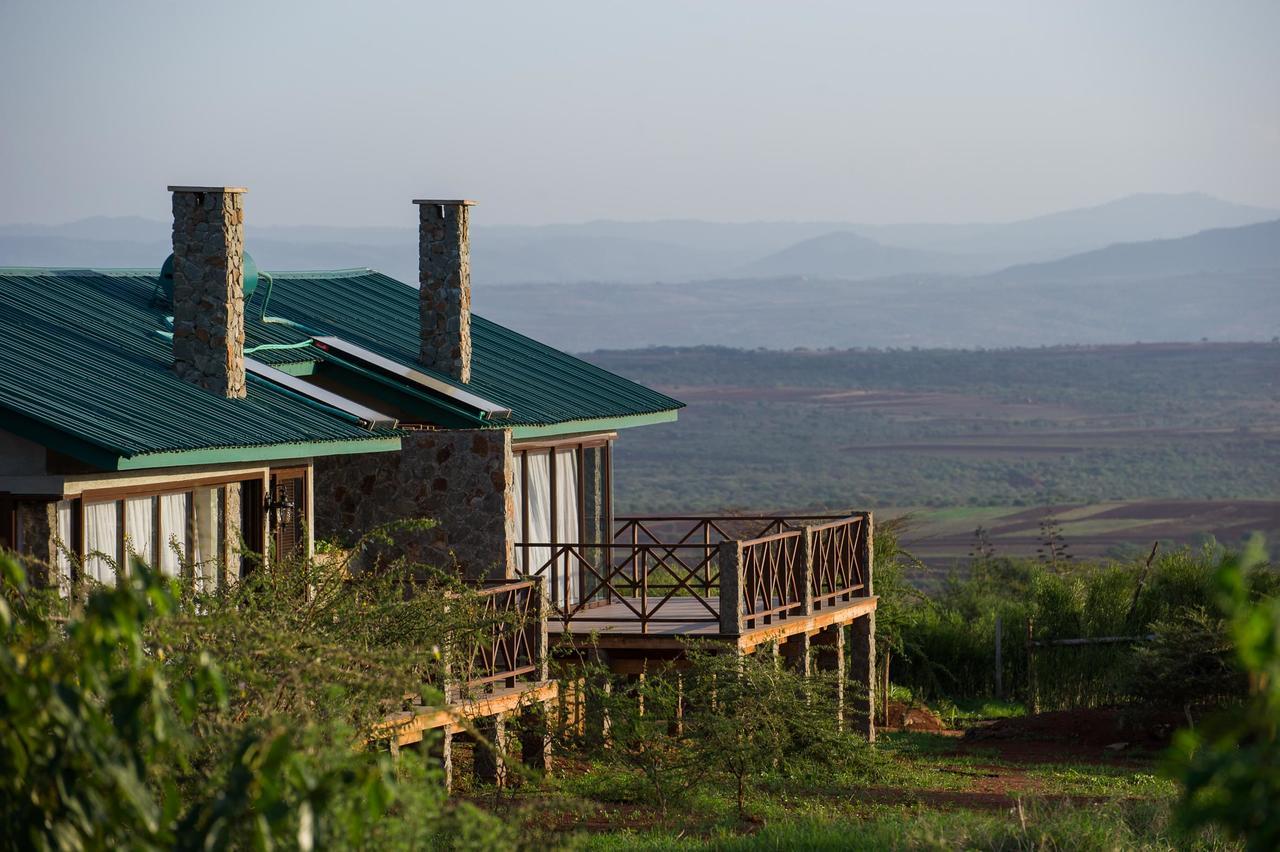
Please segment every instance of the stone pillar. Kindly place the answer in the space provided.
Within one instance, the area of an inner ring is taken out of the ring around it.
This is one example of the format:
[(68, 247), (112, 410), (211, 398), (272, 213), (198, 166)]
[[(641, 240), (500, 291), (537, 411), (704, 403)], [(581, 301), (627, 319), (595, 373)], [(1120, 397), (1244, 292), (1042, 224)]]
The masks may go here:
[(843, 625), (832, 625), (823, 629), (811, 640), (816, 649), (814, 664), (818, 671), (831, 673), (835, 679), (837, 718), (842, 725), (844, 718), (845, 667), (844, 662), (845, 646)]
[(525, 766), (548, 774), (552, 768), (552, 739), (547, 707), (540, 704), (523, 709), (520, 718), (520, 737), (522, 762)]
[(452, 750), (453, 734), (447, 727), (425, 733), (430, 738), (428, 750), (430, 757), (441, 768), (443, 775), (443, 785), (446, 792), (452, 790), (453, 773)]
[(787, 638), (781, 645), (781, 651), (783, 659), (787, 668), (808, 678), (811, 672), (811, 666), (810, 643), (808, 635), (804, 633), (799, 633)]
[(871, 743), (875, 741), (874, 711), (876, 690), (875, 685), (875, 611), (856, 619), (851, 623), (850, 661), (853, 694), (850, 701), (850, 719), (854, 730), (867, 738)]
[(419, 206), (419, 275), (420, 361), (424, 366), (462, 382), (469, 382), (471, 361), (469, 241), (469, 208), (476, 202), (467, 200), (418, 199), (413, 202)]
[(477, 719), (474, 723), (478, 735), (474, 750), (473, 763), (475, 781), (502, 787), (506, 785), (507, 777), (506, 765), (507, 743), (506, 719), (502, 713)]
[(720, 634), (727, 636), (740, 636), (743, 631), (743, 616), (741, 604), (742, 589), (744, 584), (742, 550), (741, 542), (732, 540), (720, 543), (718, 553), (720, 573)]
[[(41, 586), (57, 587), (65, 591), (70, 591), (72, 577), (62, 577), (57, 567), (60, 553), (56, 502), (18, 500), (15, 505), (16, 537), (14, 545), (33, 584)], [(75, 542), (67, 541), (60, 544), (73, 554), (77, 546)]]
[(231, 398), (243, 398), (246, 394), (244, 362), (243, 228), (242, 187), (170, 187), (173, 197), (173, 310), (174, 314), (173, 369), (178, 376), (213, 393)]
[[(387, 557), (402, 556), (412, 562), (459, 569), (469, 579), (504, 579), (514, 576), (515, 507), (514, 502), (514, 464), (510, 429), (422, 430), (403, 435), (401, 452), (319, 457), (314, 464), (315, 524), (317, 535), (336, 538), (347, 546), (370, 531), (390, 522), (432, 519), (438, 523), (430, 530), (397, 532)], [(372, 551), (366, 555), (370, 561), (378, 554)]]

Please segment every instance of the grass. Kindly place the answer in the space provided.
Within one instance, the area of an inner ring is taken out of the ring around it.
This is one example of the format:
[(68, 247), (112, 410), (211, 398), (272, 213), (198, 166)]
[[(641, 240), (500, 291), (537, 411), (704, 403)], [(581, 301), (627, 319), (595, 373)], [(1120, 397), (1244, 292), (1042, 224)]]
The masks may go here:
[[(849, 761), (799, 766), (764, 778), (748, 795), (747, 821), (739, 821), (730, 788), (709, 778), (701, 780), (664, 815), (652, 805), (645, 785), (605, 757), (591, 760), (567, 755), (561, 775), (519, 790), (509, 802), (509, 818), (524, 821), (530, 842), (547, 847), (594, 850), (653, 849), (769, 850), (776, 849), (989, 849), (993, 850), (1234, 848), (1213, 837), (1186, 838), (1173, 835), (1168, 819), (1176, 791), (1172, 783), (1156, 774), (1157, 755), (1100, 755), (1083, 760), (1064, 752), (1062, 760), (1047, 763), (1021, 759), (1003, 743), (977, 744), (948, 735), (919, 732), (882, 733), (872, 756), (851, 755)], [(997, 702), (969, 702), (957, 711), (971, 718), (1021, 714), (1021, 706)]]
[(1089, 809), (1031, 804), (1012, 808), (1007, 813), (943, 812), (925, 810), (883, 811), (860, 820), (801, 820), (763, 827), (755, 833), (698, 838), (674, 836), (660, 832), (623, 832), (591, 838), (578, 848), (597, 850), (648, 849), (695, 850), (705, 849), (744, 852), (759, 850), (874, 850), (893, 849), (926, 850), (976, 849), (991, 850), (1116, 850), (1233, 849), (1215, 837), (1183, 838), (1169, 831), (1167, 808), (1137, 801)]

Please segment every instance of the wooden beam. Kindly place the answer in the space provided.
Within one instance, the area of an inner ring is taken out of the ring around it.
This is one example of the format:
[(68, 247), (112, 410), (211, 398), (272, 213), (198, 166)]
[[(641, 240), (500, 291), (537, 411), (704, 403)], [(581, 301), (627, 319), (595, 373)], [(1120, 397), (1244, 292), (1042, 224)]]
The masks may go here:
[[(471, 701), (453, 703), (445, 707), (417, 706), (410, 710), (391, 714), (375, 731), (394, 737), (399, 746), (422, 741), (424, 731), (443, 728), (451, 733), (460, 733), (467, 729), (468, 721), (510, 712), (526, 704), (547, 702), (555, 699), (558, 693), (558, 682), (549, 680), (492, 693)], [(376, 732), (373, 739), (379, 739)]]

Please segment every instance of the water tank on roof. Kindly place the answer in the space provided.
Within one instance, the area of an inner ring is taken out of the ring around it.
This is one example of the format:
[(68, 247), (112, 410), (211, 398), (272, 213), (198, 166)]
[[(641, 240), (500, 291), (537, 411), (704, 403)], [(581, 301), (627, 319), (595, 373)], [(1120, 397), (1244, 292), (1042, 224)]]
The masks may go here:
[[(259, 279), (259, 269), (247, 250), (242, 256), (243, 286), (244, 298), (246, 302), (251, 299), (258, 285)], [(174, 257), (171, 253), (163, 263), (160, 273), (160, 283), (164, 293), (165, 300), (172, 306)]]

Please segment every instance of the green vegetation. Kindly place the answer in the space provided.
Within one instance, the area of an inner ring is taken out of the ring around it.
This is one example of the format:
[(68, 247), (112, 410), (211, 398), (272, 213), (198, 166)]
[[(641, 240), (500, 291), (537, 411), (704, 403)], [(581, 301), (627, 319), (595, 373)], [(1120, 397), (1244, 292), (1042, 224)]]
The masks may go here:
[[(696, 645), (680, 673), (655, 666), (640, 676), (615, 676), (589, 664), (582, 674), (587, 703), (610, 719), (608, 731), (567, 718), (556, 730), (557, 770), (546, 778), (510, 759), (511, 789), (478, 786), (470, 777), (465, 746), (455, 755), (456, 796), (447, 799), (428, 749), (401, 748), (397, 759), (377, 747), (381, 721), (408, 702), (438, 702), (441, 664), (468, 657), (481, 616), (465, 589), (420, 566), (390, 564), (352, 576), (340, 559), (277, 560), (232, 590), (205, 596), (137, 564), (115, 588), (93, 588), (70, 602), (29, 585), (16, 561), (0, 554), (0, 702), (0, 848), (377, 848), (781, 849), (785, 848), (1198, 849), (1274, 848), (1280, 804), (1276, 720), (1280, 715), (1280, 580), (1253, 549), (1239, 569), (1216, 553), (1175, 552), (1131, 565), (1023, 563), (983, 556), (969, 577), (927, 597), (906, 582), (913, 565), (884, 524), (877, 539), (878, 643), (893, 659), (894, 701), (930, 705), (949, 725), (974, 728), (973, 734), (884, 731), (874, 747), (837, 725), (832, 681), (802, 678), (767, 652), (739, 658)], [(1029, 613), (1050, 637), (1150, 629), (1158, 638), (1137, 646), (1053, 649), (1038, 691), (1046, 706), (1077, 707), (1112, 700), (1175, 705), (1194, 722), (1160, 772), (1159, 751), (1016, 733), (1047, 717), (1026, 717), (1019, 696), (1018, 618)], [(1006, 699), (992, 699), (991, 615), (999, 611), (1010, 630)], [(982, 736), (988, 726), (1004, 724), (1011, 736)]]
[[(405, 595), (405, 571), (371, 572), (353, 581), (338, 561), (276, 560), (230, 591), (205, 596), (136, 562), (117, 587), (91, 587), (71, 602), (29, 584), (19, 561), (0, 552), (0, 719), (0, 847), (17, 849), (314, 848), (357, 846), (417, 838), (422, 841), (462, 820), (471, 832), (496, 825), (483, 816), (446, 810), (438, 773), (363, 747), (390, 710), (399, 709), (408, 694), (436, 700), (440, 659), (482, 623), (464, 588), (436, 577), (451, 595)], [(417, 783), (397, 783), (397, 773), (420, 776)], [(413, 814), (410, 821), (389, 819), (394, 814)]]

